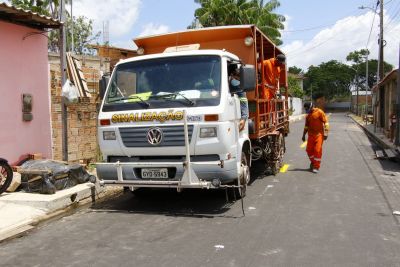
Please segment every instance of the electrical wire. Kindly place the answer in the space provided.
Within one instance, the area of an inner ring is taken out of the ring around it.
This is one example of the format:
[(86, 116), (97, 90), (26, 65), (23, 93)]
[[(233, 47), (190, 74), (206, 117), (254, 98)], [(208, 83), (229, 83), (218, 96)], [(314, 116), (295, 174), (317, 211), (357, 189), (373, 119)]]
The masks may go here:
[(289, 30), (282, 30), (279, 32), (286, 33), (301, 32), (314, 30), (316, 29), (328, 27), (335, 25), (337, 22), (338, 21), (346, 18), (350, 15), (352, 15), (354, 14), (354, 10), (350, 12), (346, 14), (346, 15), (332, 23), (328, 24), (315, 26), (308, 28), (301, 29)]
[(368, 47), (370, 40), (374, 24), (376, 16), (376, 13), (378, 5), (376, 5), (373, 17), (373, 21), (372, 22), (371, 27), (368, 38), (366, 45), (367, 50), (368, 48)]
[(400, 0), (397, 5), (393, 10), (395, 10), (393, 14), (389, 15), (390, 19), (389, 20), (384, 28), (384, 30), (387, 30), (391, 24), (395, 21), (400, 12)]

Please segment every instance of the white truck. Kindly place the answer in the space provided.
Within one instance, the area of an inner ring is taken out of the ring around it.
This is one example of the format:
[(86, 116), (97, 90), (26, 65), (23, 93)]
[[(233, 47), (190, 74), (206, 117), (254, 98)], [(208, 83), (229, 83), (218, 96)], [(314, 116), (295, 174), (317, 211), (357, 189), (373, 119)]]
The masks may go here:
[[(257, 63), (257, 43), (260, 35), (267, 48), (272, 45), (272, 54), (277, 49), (255, 26), (237, 26), (209, 28), (135, 39), (140, 56), (120, 61), (113, 70), (99, 113), (98, 140), (105, 161), (97, 164), (97, 173), (102, 185), (118, 185), (132, 189), (144, 187), (171, 188), (210, 188), (233, 187), (241, 196), (245, 196), (246, 186), (250, 179), (250, 166), (253, 153), (260, 154), (260, 150), (254, 150), (254, 146), (261, 149), (265, 160), (271, 159), (272, 147), (276, 146), (275, 140), (281, 140), (286, 126), (283, 122), (287, 117), (287, 110), (283, 108), (283, 117), (276, 116), (275, 128), (266, 129), (264, 136), (259, 136), (265, 126), (272, 124), (260, 122), (258, 106), (270, 104), (257, 97)], [(240, 91), (248, 93), (250, 101), (250, 118), (247, 122), (243, 130), (239, 132), (239, 121), (241, 117), (240, 102), (237, 91), (233, 91), (228, 82), (228, 69), (230, 65), (240, 66)], [(248, 121), (254, 123), (249, 136)], [(256, 103), (255, 110), (252, 110), (252, 103)], [(282, 143), (278, 152), (282, 154)], [(260, 143), (267, 143), (263, 148)]]

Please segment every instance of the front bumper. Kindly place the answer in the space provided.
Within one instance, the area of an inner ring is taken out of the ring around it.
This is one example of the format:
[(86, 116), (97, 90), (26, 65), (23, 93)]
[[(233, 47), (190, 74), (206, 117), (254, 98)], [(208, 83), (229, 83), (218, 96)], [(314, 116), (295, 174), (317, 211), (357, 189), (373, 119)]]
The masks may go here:
[[(238, 177), (238, 173), (237, 164), (235, 159), (231, 159), (224, 161), (212, 161), (192, 162), (188, 164), (185, 162), (152, 162), (148, 161), (144, 162), (126, 162), (104, 163), (97, 163), (97, 174), (102, 185), (116, 185), (136, 187), (157, 187), (180, 188), (213, 188), (220, 187), (211, 182), (217, 178), (222, 185), (235, 181)], [(169, 179), (142, 179), (140, 173), (140, 168), (168, 168)]]

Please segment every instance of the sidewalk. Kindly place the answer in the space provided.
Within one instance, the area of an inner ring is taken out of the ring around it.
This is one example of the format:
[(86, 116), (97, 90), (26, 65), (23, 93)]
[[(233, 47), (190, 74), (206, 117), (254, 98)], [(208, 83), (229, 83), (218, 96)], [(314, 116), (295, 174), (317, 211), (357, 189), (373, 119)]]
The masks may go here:
[(392, 211), (393, 216), (395, 216), (397, 223), (399, 223), (400, 207), (400, 168), (399, 163), (398, 148), (384, 135), (380, 129), (374, 129), (374, 124), (365, 124), (361, 117), (356, 116), (353, 114), (349, 114), (348, 116), (355, 121), (374, 142), (379, 145), (381, 149), (388, 149), (395, 151), (394, 155), (398, 154), (397, 155), (396, 161), (382, 160), (377, 160), (369, 162), (370, 167), (381, 190), (387, 202), (389, 207)]
[[(122, 189), (118, 187), (99, 187), (98, 180), (96, 185), (89, 183), (80, 184), (68, 189), (58, 191), (51, 195), (32, 193), (15, 192), (11, 193), (4, 193), (0, 195), (0, 242), (7, 239), (17, 236), (27, 231), (32, 229), (41, 222), (65, 213), (81, 205), (92, 203), (101, 199), (122, 193)], [(305, 114), (300, 115), (290, 116), (289, 121), (293, 122), (301, 120), (305, 117)]]
[(381, 129), (377, 128), (378, 129), (374, 129), (374, 125), (372, 124), (365, 124), (365, 121), (362, 120), (362, 118), (353, 114), (349, 114), (348, 116), (354, 120), (360, 127), (362, 127), (368, 136), (374, 140), (382, 149), (391, 149), (396, 150), (397, 148), (384, 134)]
[(122, 189), (110, 187), (105, 188), (99, 186), (98, 181), (97, 184), (88, 183), (80, 184), (68, 189), (58, 191), (54, 194), (49, 195), (34, 193), (15, 192), (11, 193), (3, 193), (0, 197), (0, 242), (18, 235), (35, 227), (38, 223), (60, 215), (68, 211), (85, 204), (92, 203), (106, 197), (110, 197), (120, 193)]

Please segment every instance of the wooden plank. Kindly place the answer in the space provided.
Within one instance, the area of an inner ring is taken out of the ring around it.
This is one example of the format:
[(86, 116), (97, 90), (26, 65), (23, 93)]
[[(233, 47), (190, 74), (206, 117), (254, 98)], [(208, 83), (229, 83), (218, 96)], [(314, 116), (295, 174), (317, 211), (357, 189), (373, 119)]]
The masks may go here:
[(68, 53), (67, 54), (67, 62), (71, 70), (72, 78), (73, 78), (72, 80), (74, 84), (78, 90), (78, 93), (80, 97), (83, 97), (84, 95), (82, 91), (82, 86), (81, 88), (80, 83), (78, 75), (77, 75), (75, 66), (73, 58), (70, 52)]
[(81, 96), (81, 93), (77, 79), (75, 69), (71, 55), (71, 53), (67, 53), (67, 62), (70, 69), (71, 74), (72, 78), (71, 80), (77, 89), (78, 91), (79, 96)]
[(79, 76), (82, 87), (82, 91), (84, 92), (85, 96), (90, 97), (91, 97), (91, 95), (87, 85), (87, 82), (84, 76), (82, 69), (81, 64), (79, 59), (73, 58), (75, 59), (74, 61), (76, 68), (78, 76)]

